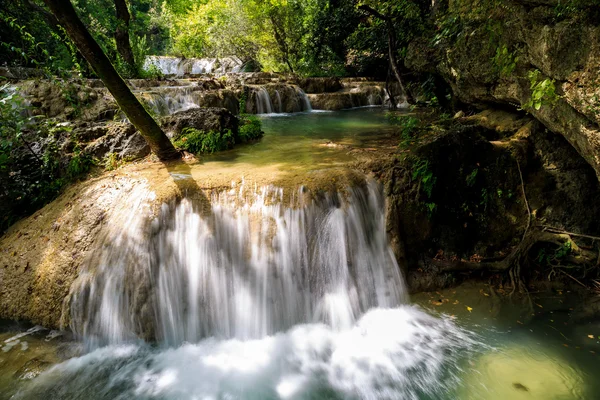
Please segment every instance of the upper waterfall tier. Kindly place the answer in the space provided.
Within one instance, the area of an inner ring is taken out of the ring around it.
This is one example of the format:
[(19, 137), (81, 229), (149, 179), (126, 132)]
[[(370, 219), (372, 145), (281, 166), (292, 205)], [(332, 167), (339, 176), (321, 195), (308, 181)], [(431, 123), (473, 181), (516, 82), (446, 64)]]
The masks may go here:
[(195, 58), (186, 58), (162, 56), (148, 56), (144, 63), (144, 69), (148, 70), (152, 68), (157, 68), (164, 76), (179, 76), (212, 73), (240, 72), (243, 65), (242, 61), (238, 57), (210, 58), (205, 58), (201, 59)]

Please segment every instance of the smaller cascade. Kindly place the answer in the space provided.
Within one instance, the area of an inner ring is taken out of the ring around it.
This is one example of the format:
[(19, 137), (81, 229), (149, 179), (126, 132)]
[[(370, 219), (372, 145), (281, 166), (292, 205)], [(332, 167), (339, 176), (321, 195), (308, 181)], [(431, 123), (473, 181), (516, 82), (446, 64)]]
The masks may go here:
[(173, 114), (173, 113), (199, 107), (197, 99), (195, 97), (191, 87), (184, 87), (180, 88), (175, 88), (171, 90), (167, 90), (156, 92), (143, 93), (142, 96), (150, 108), (156, 115), (165, 116)]
[(276, 98), (278, 106), (278, 112), (281, 113), (283, 112), (282, 102), (280, 94), (278, 90), (275, 91), (276, 97)]
[(256, 114), (268, 114), (273, 113), (273, 108), (272, 104), (271, 99), (267, 90), (263, 87), (259, 87), (254, 90), (256, 101)]
[(217, 59), (194, 59), (192, 62), (191, 74), (200, 74), (209, 73), (213, 72), (214, 67), (216, 60)]
[(312, 111), (312, 107), (309, 99), (305, 92), (300, 88), (296, 86), (296, 90), (298, 98), (300, 99), (301, 111)]

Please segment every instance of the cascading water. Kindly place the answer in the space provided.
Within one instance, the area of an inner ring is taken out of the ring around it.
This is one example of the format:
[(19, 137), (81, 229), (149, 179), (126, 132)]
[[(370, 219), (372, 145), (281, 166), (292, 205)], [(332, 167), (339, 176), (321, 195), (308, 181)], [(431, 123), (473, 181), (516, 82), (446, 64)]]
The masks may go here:
[(301, 110), (304, 111), (312, 111), (312, 107), (309, 99), (305, 92), (301, 89), (297, 87), (296, 86), (297, 95), (300, 100), (301, 104)]
[(220, 59), (212, 58), (202, 58), (204, 59), (192, 58), (187, 59), (185, 58), (160, 56), (148, 56), (145, 60), (144, 65), (144, 69), (148, 70), (152, 67), (157, 68), (162, 74), (167, 75), (182, 76), (192, 74), (199, 74), (237, 72), (241, 69), (243, 63), (238, 57), (225, 57)]
[(173, 114), (173, 113), (199, 107), (198, 103), (198, 99), (191, 87), (176, 87), (172, 88), (159, 88), (162, 90), (157, 92), (148, 93), (143, 97), (147, 98), (146, 102), (156, 115), (165, 116)]
[(273, 112), (273, 108), (271, 100), (268, 91), (263, 87), (257, 87), (254, 92), (255, 94), (255, 98), (256, 110), (257, 114), (269, 114)]
[[(349, 329), (365, 311), (374, 307), (393, 307), (403, 303), (406, 297), (398, 265), (387, 244), (382, 197), (376, 184), (372, 182), (367, 187), (351, 189), (347, 201), (339, 193), (292, 208), (283, 206), (281, 189), (267, 187), (255, 193), (249, 202), (234, 206), (240, 200), (224, 194), (215, 197), (210, 215), (203, 216), (195, 211), (191, 201), (184, 200), (176, 206), (164, 206), (158, 218), (148, 227), (139, 221), (134, 209), (127, 234), (119, 236), (108, 246), (101, 248), (93, 258), (100, 261), (93, 280), (86, 278), (72, 301), (73, 329), (85, 337), (97, 337), (109, 343), (119, 343), (138, 334), (155, 335), (170, 345), (198, 341), (205, 337), (258, 338), (288, 329), (297, 324), (322, 321), (337, 329)], [(153, 321), (146, 321), (131, 313), (132, 309), (152, 309)], [(126, 276), (155, 277), (155, 282), (127, 281)], [(145, 295), (134, 298), (131, 293), (153, 292), (154, 301)]]
[[(312, 111), (312, 107), (309, 98), (302, 89), (295, 85), (277, 85), (277, 90), (273, 87), (256, 85), (258, 86), (252, 86), (252, 96), (254, 103), (254, 108), (257, 114), (269, 114), (275, 112), (281, 113), (288, 112), (301, 112)], [(272, 98), (270, 93), (274, 93)]]
[(275, 92), (277, 104), (278, 106), (278, 113), (282, 113), (283, 112), (283, 108), (282, 103), (281, 96), (278, 90), (275, 91)]
[[(372, 180), (364, 185), (314, 199), (301, 188), (292, 198), (293, 207), (283, 206), (284, 190), (269, 186), (254, 191), (242, 186), (213, 196), (209, 209), (186, 198), (178, 204), (164, 205), (157, 218), (150, 218), (152, 194), (140, 189), (128, 210), (114, 216), (121, 224), (114, 224), (91, 257), (88, 269), (74, 286), (70, 301), (72, 328), (86, 338), (109, 345), (59, 365), (38, 378), (15, 399), (43, 399), (51, 393), (53, 399), (72, 399), (75, 395), (88, 399), (291, 399), (319, 398), (406, 399), (437, 398), (457, 384), (459, 368), (456, 360), (473, 346), (473, 338), (446, 318), (434, 318), (405, 303), (406, 295), (402, 277), (386, 238), (382, 187)], [(157, 337), (163, 348), (132, 342), (137, 337)]]

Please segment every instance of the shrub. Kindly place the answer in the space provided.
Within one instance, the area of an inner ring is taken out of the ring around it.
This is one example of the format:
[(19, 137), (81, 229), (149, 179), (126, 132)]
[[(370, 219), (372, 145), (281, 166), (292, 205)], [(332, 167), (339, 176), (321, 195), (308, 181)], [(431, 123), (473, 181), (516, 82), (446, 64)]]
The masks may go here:
[(533, 108), (538, 111), (542, 105), (553, 105), (558, 101), (559, 97), (556, 93), (555, 80), (548, 78), (544, 79), (540, 76), (541, 72), (538, 69), (528, 72), (528, 76), (530, 81), (531, 96), (528, 102), (524, 104), (524, 108)]
[(240, 122), (239, 131), (239, 137), (241, 142), (244, 143), (250, 141), (255, 140), (263, 136), (261, 120), (257, 117), (253, 115), (243, 115)]
[(195, 154), (204, 153), (212, 153), (232, 148), (235, 143), (235, 139), (231, 130), (227, 130), (223, 132), (213, 131), (206, 132), (192, 128), (184, 128), (181, 136), (173, 144), (178, 148)]

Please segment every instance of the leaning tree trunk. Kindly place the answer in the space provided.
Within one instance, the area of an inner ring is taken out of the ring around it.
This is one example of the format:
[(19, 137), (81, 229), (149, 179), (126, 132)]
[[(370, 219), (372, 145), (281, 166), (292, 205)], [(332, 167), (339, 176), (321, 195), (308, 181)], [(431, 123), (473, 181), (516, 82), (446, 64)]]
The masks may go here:
[(133, 53), (130, 42), (129, 31), (130, 19), (131, 19), (127, 5), (126, 0), (114, 0), (116, 10), (117, 26), (115, 32), (115, 37), (116, 47), (119, 54), (128, 66), (131, 73), (137, 76), (137, 70)]
[[(370, 6), (362, 5), (358, 8), (369, 14), (385, 22), (388, 35), (388, 53), (391, 69), (395, 78), (399, 85), (400, 91), (400, 103), (406, 103), (407, 101), (406, 92), (403, 85), (396, 57), (396, 37), (392, 17), (382, 14)], [(391, 108), (396, 108), (397, 104), (391, 104)]]
[(79, 18), (70, 0), (44, 0), (45, 4), (49, 7), (76, 46), (106, 86), (128, 118), (139, 131), (159, 159), (164, 160), (179, 158), (179, 154), (165, 134), (134, 95), (115, 69)]

